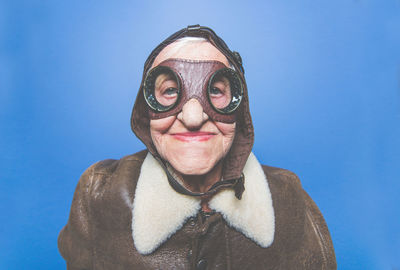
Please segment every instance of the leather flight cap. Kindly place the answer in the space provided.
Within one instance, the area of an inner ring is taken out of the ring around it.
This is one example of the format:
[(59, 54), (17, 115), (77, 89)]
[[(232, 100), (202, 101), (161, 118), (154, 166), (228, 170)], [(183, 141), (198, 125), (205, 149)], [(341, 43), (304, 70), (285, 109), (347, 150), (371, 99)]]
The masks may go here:
[(210, 28), (202, 26), (198, 24), (194, 25), (190, 25), (176, 32), (170, 36), (166, 39), (153, 50), (147, 59), (144, 65), (144, 70), (147, 71), (151, 66), (154, 60), (159, 53), (163, 49), (168, 45), (181, 38), (186, 37), (202, 37), (206, 39), (225, 55), (232, 64), (244, 75), (244, 69), (242, 65), (242, 61), (241, 57), (239, 53), (235, 51), (231, 51), (225, 42)]
[[(239, 53), (230, 50), (226, 44), (212, 29), (198, 25), (191, 25), (178, 31), (170, 36), (158, 45), (151, 53), (145, 62), (141, 85), (132, 111), (131, 122), (132, 130), (136, 135), (147, 147), (154, 157), (159, 160), (167, 174), (170, 184), (177, 192), (192, 196), (202, 196), (211, 194), (222, 188), (230, 188), (234, 189), (236, 197), (240, 199), (244, 189), (244, 179), (242, 173), (243, 168), (251, 151), (254, 140), (254, 132), (249, 107), (246, 82), (244, 76), (244, 70), (242, 64), (242, 60)], [(149, 122), (151, 118), (149, 114), (149, 106), (145, 100), (143, 93), (143, 85), (147, 75), (156, 57), (166, 46), (183, 37), (203, 37), (219, 50), (228, 60), (240, 78), (243, 85), (243, 98), (235, 114), (237, 126), (234, 142), (228, 154), (224, 159), (223, 168), (223, 183), (218, 184), (205, 193), (193, 192), (189, 190), (173, 175), (159, 155), (154, 145), (149, 132)]]

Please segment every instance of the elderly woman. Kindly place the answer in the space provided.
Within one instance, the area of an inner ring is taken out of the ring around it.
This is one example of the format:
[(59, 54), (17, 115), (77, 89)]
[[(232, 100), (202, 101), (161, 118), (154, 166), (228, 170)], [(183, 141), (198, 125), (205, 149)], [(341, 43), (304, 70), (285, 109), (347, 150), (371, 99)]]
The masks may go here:
[(152, 52), (145, 64), (142, 83), (133, 109), (131, 121), (133, 132), (147, 145), (147, 150), (116, 160), (104, 160), (93, 165), (83, 173), (76, 189), (68, 222), (61, 232), (59, 238), (59, 248), (69, 270), (88, 269), (330, 269), (336, 269), (335, 256), (328, 229), (318, 208), (302, 188), (296, 175), (286, 170), (260, 165), (251, 151), (254, 137), (243, 67), (239, 53), (230, 51), (226, 45), (211, 29), (196, 25), (182, 29), (165, 40)]

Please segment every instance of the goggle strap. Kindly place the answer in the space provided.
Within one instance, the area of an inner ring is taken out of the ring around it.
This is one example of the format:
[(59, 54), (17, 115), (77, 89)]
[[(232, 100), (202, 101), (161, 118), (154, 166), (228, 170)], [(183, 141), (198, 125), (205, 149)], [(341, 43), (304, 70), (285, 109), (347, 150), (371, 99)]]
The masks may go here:
[(168, 167), (162, 160), (158, 157), (156, 158), (164, 170), (167, 176), (169, 183), (173, 189), (179, 193), (186, 195), (197, 197), (209, 196), (213, 195), (219, 191), (223, 189), (232, 188), (235, 192), (235, 196), (240, 200), (245, 189), (244, 186), (244, 174), (242, 173), (240, 177), (235, 179), (223, 180), (216, 182), (208, 191), (204, 192), (193, 192), (189, 190), (185, 187), (178, 181), (177, 181), (168, 168)]

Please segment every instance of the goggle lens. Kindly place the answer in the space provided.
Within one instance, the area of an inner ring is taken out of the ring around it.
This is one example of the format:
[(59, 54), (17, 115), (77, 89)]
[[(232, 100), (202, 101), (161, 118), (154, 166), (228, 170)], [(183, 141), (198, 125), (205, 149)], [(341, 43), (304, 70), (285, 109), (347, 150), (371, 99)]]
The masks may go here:
[(209, 81), (208, 88), (208, 95), (209, 101), (213, 108), (220, 113), (225, 114), (231, 113), (237, 109), (240, 104), (243, 94), (243, 87), (239, 75), (233, 70), (229, 68), (224, 68), (215, 72), (211, 77)]
[(168, 107), (176, 103), (179, 93), (178, 87), (178, 83), (171, 74), (167, 73), (160, 73), (155, 80), (155, 87), (154, 91), (156, 100), (162, 105), (164, 106), (168, 106)]
[(158, 66), (150, 71), (145, 80), (144, 85), (144, 93), (145, 99), (149, 106), (153, 109), (159, 112), (167, 111), (173, 108), (179, 100), (180, 94), (180, 82), (177, 76), (170, 68), (163, 66)]

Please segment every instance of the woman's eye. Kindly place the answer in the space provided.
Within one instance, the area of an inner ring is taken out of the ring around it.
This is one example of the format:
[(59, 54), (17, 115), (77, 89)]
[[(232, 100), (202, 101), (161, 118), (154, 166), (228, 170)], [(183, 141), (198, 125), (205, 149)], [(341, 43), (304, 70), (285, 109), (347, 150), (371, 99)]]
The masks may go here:
[(211, 95), (216, 95), (214, 96), (221, 95), (224, 93), (217, 87), (211, 87), (210, 92)]
[(167, 89), (166, 89), (163, 94), (168, 96), (172, 96), (177, 95), (178, 91), (178, 89), (176, 88), (171, 87)]

